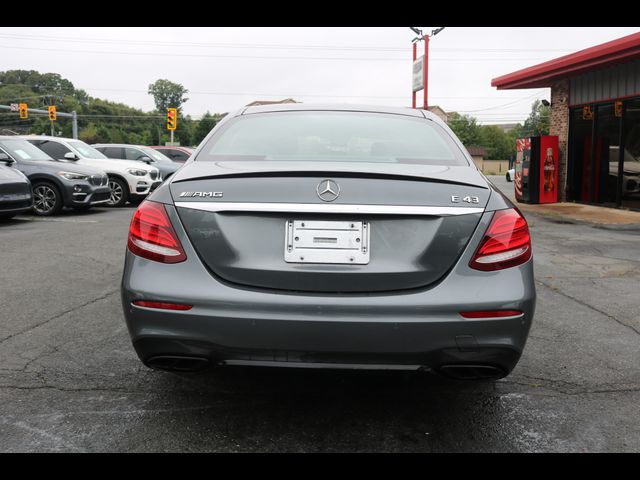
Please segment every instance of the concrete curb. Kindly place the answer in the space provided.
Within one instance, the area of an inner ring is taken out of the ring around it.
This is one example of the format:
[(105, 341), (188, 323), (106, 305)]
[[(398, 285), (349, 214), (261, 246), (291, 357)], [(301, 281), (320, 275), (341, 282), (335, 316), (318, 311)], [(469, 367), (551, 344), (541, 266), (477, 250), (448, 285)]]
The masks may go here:
[(521, 208), (521, 204), (516, 204), (521, 211), (526, 216), (529, 214), (547, 219), (555, 223), (562, 223), (583, 225), (606, 230), (623, 231), (640, 231), (640, 223), (626, 224), (600, 223), (583, 219), (579, 219), (566, 215), (548, 211), (523, 208)]

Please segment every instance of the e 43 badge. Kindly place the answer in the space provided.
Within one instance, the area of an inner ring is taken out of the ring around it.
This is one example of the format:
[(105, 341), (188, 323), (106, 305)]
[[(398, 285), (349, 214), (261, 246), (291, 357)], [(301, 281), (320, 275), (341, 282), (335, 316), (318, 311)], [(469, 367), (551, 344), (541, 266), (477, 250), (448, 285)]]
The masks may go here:
[(451, 195), (451, 202), (454, 203), (466, 202), (467, 203), (478, 204), (479, 202), (479, 197), (475, 196), (465, 196), (463, 197), (455, 195)]

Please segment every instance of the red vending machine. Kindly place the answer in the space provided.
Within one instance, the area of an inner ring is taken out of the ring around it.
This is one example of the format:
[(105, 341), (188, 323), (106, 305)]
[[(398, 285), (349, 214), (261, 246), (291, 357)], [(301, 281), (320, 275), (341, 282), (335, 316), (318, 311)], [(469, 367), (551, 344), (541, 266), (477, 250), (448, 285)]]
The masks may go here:
[(516, 140), (516, 156), (514, 182), (515, 196), (517, 201), (523, 203), (552, 203), (557, 202), (558, 194), (558, 136), (539, 136), (520, 139)]

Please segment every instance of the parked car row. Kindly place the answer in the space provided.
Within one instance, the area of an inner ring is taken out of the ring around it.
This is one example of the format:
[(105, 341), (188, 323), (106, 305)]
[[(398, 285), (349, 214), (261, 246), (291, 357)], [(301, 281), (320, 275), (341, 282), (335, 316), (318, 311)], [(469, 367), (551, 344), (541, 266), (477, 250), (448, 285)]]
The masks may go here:
[(32, 209), (34, 214), (46, 216), (57, 214), (63, 207), (85, 210), (97, 205), (120, 207), (129, 202), (137, 204), (181, 167), (180, 161), (174, 162), (162, 153), (162, 146), (157, 149), (138, 145), (108, 144), (89, 145), (77, 139), (43, 136), (26, 135), (22, 136), (0, 136), (0, 219), (10, 218), (19, 213)]

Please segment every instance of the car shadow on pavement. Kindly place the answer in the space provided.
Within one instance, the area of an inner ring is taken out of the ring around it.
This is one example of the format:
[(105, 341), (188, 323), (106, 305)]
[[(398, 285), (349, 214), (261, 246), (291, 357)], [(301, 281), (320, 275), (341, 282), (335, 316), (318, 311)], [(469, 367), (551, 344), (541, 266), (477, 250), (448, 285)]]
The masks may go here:
[[(193, 408), (179, 411), (180, 429), (199, 433), (202, 443), (195, 450), (215, 449), (245, 451), (440, 451), (455, 450), (468, 442), (468, 450), (479, 450), (474, 444), (479, 436), (486, 435), (485, 423), (501, 424), (504, 416), (493, 382), (468, 382), (451, 380), (430, 374), (388, 372), (227, 367), (198, 374), (174, 374), (156, 372), (162, 398), (156, 400), (168, 402), (178, 409), (199, 398)], [(494, 427), (489, 434), (498, 436), (493, 445), (502, 442)], [(183, 444), (180, 449), (190, 448)]]

